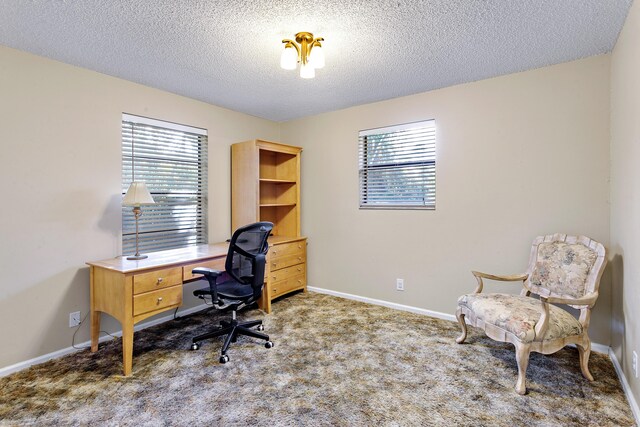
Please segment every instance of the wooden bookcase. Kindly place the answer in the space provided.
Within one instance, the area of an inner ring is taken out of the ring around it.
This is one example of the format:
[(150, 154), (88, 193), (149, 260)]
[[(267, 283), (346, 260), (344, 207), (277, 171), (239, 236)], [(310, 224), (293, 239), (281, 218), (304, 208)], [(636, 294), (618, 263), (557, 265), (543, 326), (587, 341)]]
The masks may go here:
[[(306, 239), (300, 235), (300, 155), (303, 148), (262, 140), (252, 140), (231, 145), (232, 185), (231, 191), (232, 231), (244, 225), (259, 221), (268, 221), (274, 224), (267, 262), (266, 280), (261, 307), (270, 313), (272, 299), (295, 290), (302, 289), (306, 291)], [(288, 256), (284, 263), (281, 258), (286, 252)]]

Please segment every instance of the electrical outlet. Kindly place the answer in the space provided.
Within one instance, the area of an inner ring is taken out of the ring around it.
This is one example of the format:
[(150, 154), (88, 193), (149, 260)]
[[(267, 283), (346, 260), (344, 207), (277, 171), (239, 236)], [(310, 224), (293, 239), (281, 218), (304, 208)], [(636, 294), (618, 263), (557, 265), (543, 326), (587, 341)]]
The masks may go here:
[(77, 311), (78, 312), (73, 312), (69, 314), (69, 327), (71, 328), (76, 327), (81, 324), (80, 323), (81, 316), (81, 312)]
[(396, 280), (396, 290), (400, 291), (404, 291), (404, 280), (400, 278), (399, 278), (397, 279)]
[(638, 357), (636, 351), (633, 351), (632, 356), (632, 368), (634, 375), (635, 378), (638, 378)]

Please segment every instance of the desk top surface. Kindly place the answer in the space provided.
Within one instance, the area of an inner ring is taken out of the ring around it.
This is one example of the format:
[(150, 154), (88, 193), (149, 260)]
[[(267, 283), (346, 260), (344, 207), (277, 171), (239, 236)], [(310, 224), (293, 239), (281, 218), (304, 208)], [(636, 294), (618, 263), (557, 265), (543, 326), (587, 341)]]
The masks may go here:
[[(194, 262), (206, 259), (221, 257), (225, 257), (228, 251), (228, 242), (220, 242), (218, 243), (198, 245), (162, 251), (148, 253), (148, 258), (140, 260), (128, 260), (126, 255), (98, 261), (87, 262), (88, 265), (107, 269), (124, 273), (128, 273), (157, 268)], [(304, 239), (303, 237), (270, 236), (269, 243), (274, 244), (283, 243)]]

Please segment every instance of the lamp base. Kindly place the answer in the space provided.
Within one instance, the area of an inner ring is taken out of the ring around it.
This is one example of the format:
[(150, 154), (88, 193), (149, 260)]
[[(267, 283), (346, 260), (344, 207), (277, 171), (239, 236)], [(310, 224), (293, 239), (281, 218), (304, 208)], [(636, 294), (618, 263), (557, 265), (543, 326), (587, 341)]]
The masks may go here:
[(129, 256), (125, 259), (130, 260), (139, 260), (148, 258), (148, 255), (138, 255), (140, 254), (136, 255)]

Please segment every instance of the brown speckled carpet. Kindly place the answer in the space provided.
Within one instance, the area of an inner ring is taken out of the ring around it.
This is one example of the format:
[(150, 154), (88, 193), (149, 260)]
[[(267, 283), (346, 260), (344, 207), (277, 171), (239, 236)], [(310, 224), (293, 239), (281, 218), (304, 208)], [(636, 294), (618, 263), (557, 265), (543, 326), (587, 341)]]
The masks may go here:
[[(479, 331), (471, 327), (467, 344), (457, 345), (454, 340), (459, 331), (456, 323), (314, 293), (300, 293), (274, 303), (272, 315), (264, 316), (266, 329), (276, 346), (266, 350), (262, 344), (244, 336), (231, 346), (229, 364), (218, 364), (220, 340), (204, 341), (199, 351), (189, 351), (190, 337), (211, 328), (217, 313), (208, 311), (136, 332), (133, 377), (121, 377), (121, 347), (119, 338), (102, 345), (95, 355), (85, 350), (0, 379), (0, 425), (88, 425), (183, 426), (204, 425), (233, 426), (582, 426), (631, 426), (635, 422), (610, 360), (603, 354), (592, 353), (591, 371), (597, 381), (590, 383), (581, 377), (576, 348), (567, 348), (549, 357), (533, 353), (528, 370), (528, 395), (520, 396), (515, 393), (516, 365), (512, 346), (487, 339)], [(261, 318), (262, 312), (253, 310), (242, 313), (242, 318)]]

